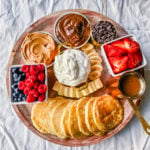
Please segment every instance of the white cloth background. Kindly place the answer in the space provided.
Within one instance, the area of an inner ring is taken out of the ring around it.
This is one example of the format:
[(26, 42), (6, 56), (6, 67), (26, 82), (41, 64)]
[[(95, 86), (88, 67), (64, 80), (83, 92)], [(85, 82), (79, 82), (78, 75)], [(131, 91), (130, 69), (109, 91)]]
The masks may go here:
[[(0, 0), (0, 150), (62, 150), (70, 149), (77, 150), (143, 150), (150, 150), (150, 140), (148, 136), (144, 132), (136, 117), (134, 117), (126, 127), (120, 132), (111, 138), (100, 143), (94, 145), (82, 147), (67, 147), (54, 144), (44, 140), (34, 134), (29, 130), (24, 125), (13, 111), (9, 102), (9, 99), (6, 90), (6, 82), (5, 80), (7, 63), (11, 52), (14, 45), (16, 41), (25, 29), (31, 24), (40, 18), (50, 13), (61, 10), (66, 9), (76, 9), (74, 8), (86, 9), (101, 12), (102, 10), (101, 0), (31, 0)], [(150, 93), (150, 41), (150, 0), (108, 0), (108, 16), (117, 22), (121, 25), (130, 33), (134, 34), (140, 42), (143, 51), (148, 61), (148, 64), (146, 68), (145, 73), (147, 88), (145, 95), (141, 104), (140, 105), (140, 109), (146, 119), (150, 122), (150, 99), (149, 101)]]

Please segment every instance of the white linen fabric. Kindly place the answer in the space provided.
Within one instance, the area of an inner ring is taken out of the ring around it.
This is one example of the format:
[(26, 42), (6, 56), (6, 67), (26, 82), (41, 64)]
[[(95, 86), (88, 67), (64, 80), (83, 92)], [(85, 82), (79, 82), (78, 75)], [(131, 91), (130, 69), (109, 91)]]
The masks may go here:
[[(102, 0), (36, 0), (0, 0), (0, 150), (67, 150), (132, 150), (150, 150), (150, 141), (149, 136), (145, 134), (139, 122), (135, 116), (126, 127), (120, 132), (114, 136), (100, 143), (94, 145), (81, 147), (67, 147), (54, 144), (44, 140), (34, 134), (22, 123), (13, 110), (9, 102), (9, 98), (7, 94), (5, 80), (7, 63), (11, 52), (14, 45), (16, 41), (26, 28), (31, 24), (40, 18), (50, 13), (65, 9), (86, 9), (96, 11), (102, 13)], [(145, 69), (145, 75), (147, 87), (146, 92), (143, 98), (142, 102), (139, 107), (142, 113), (146, 119), (150, 122), (150, 69), (150, 12), (150, 0), (108, 0), (108, 10), (107, 15), (111, 18), (117, 22), (127, 30), (130, 34), (134, 34), (140, 42), (143, 51), (147, 59), (148, 63), (147, 67)], [(106, 11), (103, 12), (106, 14)]]

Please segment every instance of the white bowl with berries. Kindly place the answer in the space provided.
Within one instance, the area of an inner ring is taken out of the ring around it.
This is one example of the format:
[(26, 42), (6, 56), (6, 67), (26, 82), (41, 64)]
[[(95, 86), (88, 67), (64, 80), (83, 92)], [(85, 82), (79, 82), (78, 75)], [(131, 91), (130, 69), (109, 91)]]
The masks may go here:
[(14, 65), (10, 67), (10, 87), (11, 103), (14, 104), (24, 104), (38, 102), (42, 102), (47, 100), (48, 95), (48, 91), (47, 74), (47, 68), (45, 64), (34, 64), (32, 65)]
[(103, 57), (109, 72), (112, 76), (119, 76), (126, 72), (128, 72), (138, 70), (146, 66), (147, 62), (146, 59), (141, 50), (141, 48), (135, 36), (133, 35), (127, 35), (111, 41), (106, 43), (101, 46), (101, 54)]

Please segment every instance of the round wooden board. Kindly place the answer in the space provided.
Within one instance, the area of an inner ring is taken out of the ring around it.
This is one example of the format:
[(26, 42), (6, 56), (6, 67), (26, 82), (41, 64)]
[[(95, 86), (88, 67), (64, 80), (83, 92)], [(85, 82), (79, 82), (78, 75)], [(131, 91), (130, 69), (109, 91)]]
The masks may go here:
[[(54, 34), (54, 24), (57, 18), (63, 13), (69, 11), (74, 11), (79, 12), (87, 16), (87, 17), (90, 21), (92, 25), (96, 23), (100, 20), (107, 20), (111, 22), (115, 27), (117, 31), (119, 37), (127, 34), (127, 32), (119, 25), (115, 22), (109, 18), (98, 13), (92, 11), (75, 9), (76, 10), (66, 10), (51, 14), (40, 19), (33, 24), (24, 32), (16, 43), (13, 49), (9, 60), (6, 79), (7, 85), (7, 90), (9, 95), (9, 69), (11, 65), (21, 64), (25, 64), (25, 63), (21, 55), (20, 48), (22, 42), (28, 32), (43, 31), (50, 32), (53, 36)], [(15, 111), (24, 124), (32, 131), (39, 136), (47, 140), (61, 145), (72, 146), (81, 146), (93, 144), (97, 143), (112, 136), (118, 132), (130, 121), (133, 116), (134, 113), (131, 107), (128, 102), (129, 101), (123, 100), (121, 102), (124, 108), (124, 118), (121, 124), (116, 128), (104, 136), (100, 137), (99, 136), (95, 136), (89, 137), (85, 139), (70, 139), (68, 140), (60, 139), (55, 136), (48, 134), (43, 134), (41, 133), (33, 127), (31, 119), (31, 111), (33, 104), (12, 105)], [(108, 70), (103, 62), (104, 69), (101, 79), (104, 85), (104, 88), (92, 94), (91, 96), (96, 96), (104, 94), (106, 90), (108, 83), (115, 79), (108, 74)], [(57, 95), (58, 94), (51, 89), (55, 83), (56, 79), (53, 72), (53, 68), (52, 67), (48, 69), (48, 86), (49, 92), (48, 97), (53, 97)], [(99, 53), (100, 55), (100, 49), (96, 49)], [(135, 103), (137, 103), (141, 100), (136, 100)]]

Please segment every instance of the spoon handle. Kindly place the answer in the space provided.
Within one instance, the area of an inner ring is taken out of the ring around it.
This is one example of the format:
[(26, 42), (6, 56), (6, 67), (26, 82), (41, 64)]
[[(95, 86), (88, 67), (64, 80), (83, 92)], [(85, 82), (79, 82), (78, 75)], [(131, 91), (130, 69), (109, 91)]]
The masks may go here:
[(147, 122), (143, 117), (138, 108), (134, 103), (133, 100), (129, 99), (128, 100), (129, 102), (135, 112), (136, 115), (142, 125), (145, 132), (149, 135), (150, 135), (150, 126)]

